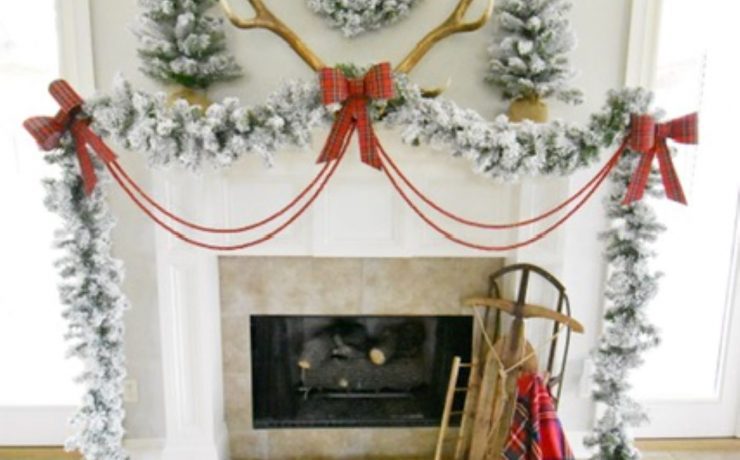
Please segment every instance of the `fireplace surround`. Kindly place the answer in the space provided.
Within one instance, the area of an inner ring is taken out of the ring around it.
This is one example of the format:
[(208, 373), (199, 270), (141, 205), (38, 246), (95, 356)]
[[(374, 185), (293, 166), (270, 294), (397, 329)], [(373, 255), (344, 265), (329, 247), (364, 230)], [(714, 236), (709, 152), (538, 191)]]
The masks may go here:
[[(324, 423), (271, 423), (260, 416), (262, 400), (257, 401), (253, 396), (259, 384), (253, 373), (260, 370), (255, 368), (255, 323), (268, 318), (313, 320), (306, 333), (310, 336), (337, 319), (351, 319), (362, 317), (376, 325), (367, 325), (368, 335), (375, 338), (380, 334), (379, 318), (391, 324), (407, 321), (426, 321), (425, 331), (433, 333), (440, 319), (448, 318), (451, 327), (470, 331), (473, 323), (470, 311), (461, 305), (461, 300), (469, 296), (486, 294), (488, 286), (488, 276), (503, 265), (503, 259), (463, 258), (334, 258), (312, 257), (219, 257), (224, 403), (231, 456), (234, 460), (257, 458), (295, 458), (295, 452), (301, 452), (302, 458), (357, 458), (369, 455), (388, 458), (418, 457), (429, 459), (433, 452), (437, 430), (435, 421), (442, 406), (441, 400), (431, 411), (411, 423), (371, 420), (372, 413), (363, 420), (338, 424)], [(300, 353), (301, 338), (293, 343), (293, 350), (285, 356), (280, 345), (268, 355), (295, 360)], [(470, 350), (469, 338), (451, 342), (458, 344), (460, 353)], [(440, 377), (446, 383), (446, 369), (439, 369)], [(268, 385), (268, 392), (279, 390), (278, 386)], [(354, 408), (359, 411), (363, 405), (354, 404)]]
[[(299, 458), (430, 458), (438, 432), (434, 427), (314, 428), (257, 429), (253, 426), (249, 318), (253, 315), (470, 315), (459, 303), (465, 296), (486, 294), (489, 275), (503, 265), (523, 261), (536, 263), (555, 273), (563, 273), (566, 238), (558, 232), (534, 247), (496, 254), (496, 258), (453, 245), (444, 238), (428, 231), (412, 213), (408, 213), (380, 174), (350, 158), (311, 212), (269, 243), (249, 250), (217, 254), (196, 250), (164, 232), (155, 231), (162, 372), (165, 437), (162, 460), (227, 460), (296, 458), (296, 451), (308, 456)], [(246, 219), (256, 219), (293, 197), (310, 178), (304, 155), (285, 154), (267, 175), (258, 156), (246, 158), (225, 174), (205, 174), (196, 178), (183, 171), (167, 171), (153, 186), (167, 206), (214, 225), (234, 226)], [(556, 180), (523, 181), (520, 185), (497, 184), (471, 172), (468, 164), (419, 148), (413, 154), (398, 156), (403, 168), (423, 179), (424, 190), (434, 190), (434, 198), (463, 206), (462, 213), (492, 222), (510, 221), (532, 215), (542, 208), (542, 198), (565, 197), (567, 183)], [(533, 236), (524, 229), (499, 235), (502, 241)], [(580, 400), (563, 408), (569, 417), (581, 415)], [(578, 272), (600, 270), (599, 266), (578, 264)], [(224, 244), (236, 242), (226, 234), (215, 241)], [(390, 147), (403, 152), (408, 148), (399, 141)], [(577, 388), (576, 373), (566, 388)], [(593, 235), (591, 227), (576, 234)], [(587, 251), (576, 237), (579, 251)], [(586, 246), (597, 251), (595, 240)]]

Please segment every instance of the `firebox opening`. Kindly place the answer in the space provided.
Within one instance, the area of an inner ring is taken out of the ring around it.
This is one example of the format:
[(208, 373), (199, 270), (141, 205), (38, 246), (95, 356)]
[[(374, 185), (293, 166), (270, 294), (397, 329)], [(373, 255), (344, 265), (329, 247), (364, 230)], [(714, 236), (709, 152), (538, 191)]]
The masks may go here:
[[(453, 357), (458, 356), (469, 362), (472, 345), (472, 318), (465, 316), (286, 316), (262, 315), (250, 317), (252, 355), (253, 423), (255, 428), (433, 426), (439, 423)], [(461, 409), (462, 398), (458, 399), (455, 410)]]

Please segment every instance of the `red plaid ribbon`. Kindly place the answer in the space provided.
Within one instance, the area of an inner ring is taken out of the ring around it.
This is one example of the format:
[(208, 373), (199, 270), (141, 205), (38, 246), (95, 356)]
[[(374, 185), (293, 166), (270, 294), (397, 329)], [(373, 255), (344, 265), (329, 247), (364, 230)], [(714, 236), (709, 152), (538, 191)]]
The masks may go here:
[(322, 92), (322, 102), (326, 105), (337, 103), (343, 104), (319, 158), (317, 162), (324, 162), (337, 159), (348, 144), (348, 138), (356, 127), (358, 131), (360, 151), (362, 161), (371, 166), (378, 169), (382, 168), (381, 160), (376, 145), (377, 141), (367, 109), (368, 102), (372, 99), (391, 99), (394, 93), (390, 63), (382, 63), (372, 67), (362, 79), (348, 79), (341, 70), (334, 68), (325, 68), (320, 70), (320, 81)]
[(58, 147), (61, 138), (67, 130), (72, 133), (82, 176), (85, 194), (89, 195), (94, 190), (97, 180), (94, 166), (88, 148), (92, 148), (105, 163), (116, 160), (116, 156), (89, 127), (89, 119), (80, 118), (83, 100), (65, 80), (56, 80), (49, 86), (49, 91), (60, 106), (59, 112), (53, 117), (42, 116), (32, 117), (24, 121), (23, 125), (30, 134), (34, 137), (40, 148), (46, 151), (52, 150)]
[(653, 117), (646, 115), (633, 115), (632, 117), (629, 147), (643, 154), (638, 166), (633, 175), (628, 187), (627, 192), (622, 204), (629, 204), (642, 198), (647, 184), (653, 160), (657, 155), (662, 181), (668, 198), (683, 204), (687, 203), (681, 184), (672, 161), (669, 149), (667, 145), (667, 139), (671, 139), (677, 142), (685, 144), (698, 144), (698, 115), (694, 113), (665, 123), (656, 123)]
[(501, 460), (571, 460), (575, 458), (572, 452), (557, 415), (550, 393), (541, 378), (534, 374), (528, 373), (522, 375), (518, 381), (517, 405), (512, 424), (508, 441), (501, 456)]

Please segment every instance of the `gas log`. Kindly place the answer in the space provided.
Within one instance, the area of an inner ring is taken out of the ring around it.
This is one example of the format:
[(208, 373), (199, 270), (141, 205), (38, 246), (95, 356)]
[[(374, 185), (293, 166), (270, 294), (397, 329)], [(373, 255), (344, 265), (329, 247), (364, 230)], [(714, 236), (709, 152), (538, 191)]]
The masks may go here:
[(304, 343), (297, 365), (303, 369), (310, 369), (318, 365), (330, 357), (334, 344), (331, 335), (326, 333), (322, 333), (310, 339)]
[(379, 366), (383, 365), (393, 358), (414, 357), (420, 352), (425, 340), (425, 328), (421, 321), (408, 321), (400, 324), (387, 327), (383, 330), (378, 338), (377, 343), (369, 350), (369, 358), (372, 363)]
[(368, 344), (368, 335), (364, 326), (354, 321), (338, 321), (321, 330), (313, 337), (305, 342), (299, 357), (298, 366), (304, 369), (310, 369), (318, 367), (321, 363), (330, 358), (349, 359), (365, 358), (367, 352)]

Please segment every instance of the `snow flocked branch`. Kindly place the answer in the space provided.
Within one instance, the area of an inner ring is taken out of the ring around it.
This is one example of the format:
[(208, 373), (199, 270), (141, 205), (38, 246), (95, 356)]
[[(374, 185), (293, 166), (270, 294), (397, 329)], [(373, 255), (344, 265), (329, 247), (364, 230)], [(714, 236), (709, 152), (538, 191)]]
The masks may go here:
[(122, 263), (111, 256), (111, 231), (115, 223), (109, 211), (102, 187), (97, 187), (89, 197), (85, 195), (74, 146), (68, 134), (62, 141), (62, 147), (46, 156), (47, 161), (60, 167), (61, 177), (44, 181), (47, 207), (62, 218), (62, 227), (55, 232), (55, 244), (63, 253), (56, 262), (61, 279), (59, 290), (64, 309), (63, 315), (67, 322), (66, 339), (70, 345), (69, 355), (80, 359), (85, 367), (78, 380), (86, 387), (82, 403), (72, 421), (77, 430), (76, 435), (69, 439), (66, 447), (70, 450), (77, 450), (88, 460), (123, 460), (129, 458), (122, 448), (124, 411), (122, 397), (122, 387), (125, 376), (123, 314), (129, 305), (120, 288), (123, 278)]
[[(178, 164), (194, 170), (205, 164), (220, 166), (229, 165), (246, 153), (257, 153), (271, 164), (275, 152), (285, 145), (307, 146), (310, 142), (312, 128), (331, 122), (331, 111), (321, 105), (317, 82), (288, 82), (270, 96), (265, 104), (251, 107), (241, 106), (235, 98), (228, 98), (213, 104), (204, 111), (181, 100), (170, 106), (163, 94), (154, 95), (134, 89), (123, 79), (118, 79), (112, 95), (90, 101), (85, 109), (93, 118), (95, 131), (110, 137), (124, 147), (144, 154), (152, 165)], [(370, 113), (376, 120), (401, 129), (403, 140), (411, 144), (428, 144), (471, 160), (479, 173), (497, 179), (554, 174), (564, 175), (598, 161), (600, 148), (612, 147), (627, 130), (631, 113), (647, 109), (640, 106), (645, 97), (641, 90), (625, 90), (611, 92), (604, 108), (592, 117), (586, 126), (558, 121), (545, 124), (511, 123), (502, 115), (491, 123), (472, 110), (460, 108), (452, 101), (442, 98), (424, 98), (419, 88), (402, 75), (396, 75), (397, 97), (386, 105), (374, 104)]]

